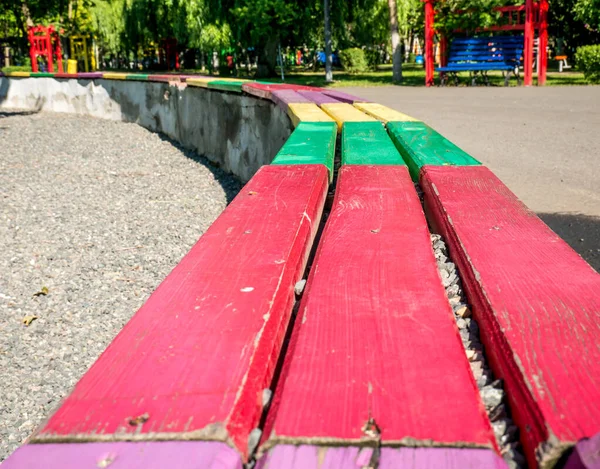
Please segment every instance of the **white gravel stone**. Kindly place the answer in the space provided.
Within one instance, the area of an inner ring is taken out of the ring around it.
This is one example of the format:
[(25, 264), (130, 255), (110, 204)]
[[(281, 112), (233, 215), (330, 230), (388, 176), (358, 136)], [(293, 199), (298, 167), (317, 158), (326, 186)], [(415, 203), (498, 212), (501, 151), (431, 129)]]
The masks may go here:
[[(136, 125), (65, 114), (4, 112), (0, 115), (0, 461), (16, 448), (53, 410), (129, 319), (208, 227), (239, 189), (240, 185), (235, 179), (163, 138)], [(37, 316), (26, 328), (22, 321), (25, 316)], [(33, 296), (45, 286), (48, 293)]]

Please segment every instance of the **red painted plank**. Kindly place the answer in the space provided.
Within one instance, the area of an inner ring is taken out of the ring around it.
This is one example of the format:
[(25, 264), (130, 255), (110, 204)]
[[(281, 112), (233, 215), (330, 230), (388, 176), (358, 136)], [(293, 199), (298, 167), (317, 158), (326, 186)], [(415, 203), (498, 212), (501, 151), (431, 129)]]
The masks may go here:
[(271, 100), (287, 112), (290, 103), (311, 103), (311, 101), (293, 90), (286, 89), (282, 90), (271, 90)]
[(168, 468), (185, 469), (243, 469), (242, 461), (239, 454), (232, 448), (221, 442), (189, 441), (168, 441), (166, 442), (122, 442), (35, 444), (27, 444), (15, 451), (2, 465), (2, 469), (92, 469), (110, 467), (110, 469), (164, 469)]
[(252, 82), (250, 83), (245, 83), (242, 87), (243, 91), (247, 93), (261, 98), (268, 99), (272, 99), (271, 92), (274, 90), (290, 90), (294, 91), (303, 90), (308, 90), (317, 91), (321, 88), (300, 85), (284, 84), (275, 84), (258, 83)]
[(269, 387), (294, 301), (294, 285), (302, 276), (309, 250), (318, 225), (328, 186), (328, 171), (323, 165), (263, 166), (112, 342), (33, 441), (194, 439), (225, 441), (234, 445), (245, 458), (249, 432), (257, 426), (262, 409), (262, 391)]
[(442, 446), (493, 447), (493, 437), (436, 266), (425, 219), (406, 166), (343, 166), (340, 171), (333, 208), (322, 236), (295, 325), (289, 349), (267, 422), (264, 449), (278, 443), (349, 444), (367, 439), (364, 429), (371, 417), (380, 429), (383, 444)]
[(148, 75), (148, 81), (161, 82), (179, 82), (181, 81), (179, 75), (171, 74), (159, 74), (155, 75)]
[(446, 239), (462, 275), (462, 280), (478, 321), (489, 359), (496, 375), (504, 380), (514, 419), (521, 428), (521, 436), (530, 467), (535, 467), (536, 450), (540, 452), (544, 466), (582, 438), (591, 437), (600, 431), (600, 280), (600, 276), (578, 255), (531, 211), (525, 207), (505, 185), (485, 167), (439, 167), (425, 166), (421, 178), (427, 207), (437, 228)]

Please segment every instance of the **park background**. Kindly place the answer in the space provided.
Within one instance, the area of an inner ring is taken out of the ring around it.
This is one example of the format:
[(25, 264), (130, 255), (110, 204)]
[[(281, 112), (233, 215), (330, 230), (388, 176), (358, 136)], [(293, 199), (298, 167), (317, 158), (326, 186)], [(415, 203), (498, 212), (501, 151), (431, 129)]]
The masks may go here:
[[(426, 82), (421, 50), (424, 44), (424, 3), (419, 0), (29, 0), (0, 0), (0, 63), (3, 71), (30, 71), (28, 28), (37, 25), (52, 25), (60, 34), (65, 60), (73, 51), (69, 42), (82, 37), (89, 54), (88, 68), (93, 65), (101, 70), (126, 70), (143, 71), (168, 70), (226, 76), (269, 78), (283, 77), (286, 82), (323, 86), (366, 86), (396, 84), (421, 86)], [(548, 84), (576, 84), (600, 82), (600, 0), (550, 0), (548, 15)], [(436, 47), (440, 38), (480, 34), (505, 20), (497, 8), (524, 3), (512, 0), (445, 0), (436, 3), (435, 29)], [(559, 74), (557, 56), (565, 56), (570, 67)], [(491, 84), (502, 84), (501, 72), (490, 72)], [(327, 57), (331, 57), (332, 70), (327, 72)], [(79, 60), (78, 71), (84, 71), (83, 61)], [(439, 61), (439, 47), (435, 57)]]

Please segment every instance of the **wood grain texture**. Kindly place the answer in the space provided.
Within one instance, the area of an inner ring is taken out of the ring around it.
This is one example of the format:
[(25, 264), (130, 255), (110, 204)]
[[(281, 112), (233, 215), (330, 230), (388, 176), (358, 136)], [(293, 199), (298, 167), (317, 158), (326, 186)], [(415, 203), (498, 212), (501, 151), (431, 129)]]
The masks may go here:
[(103, 78), (105, 79), (120, 80), (126, 80), (126, 78), (128, 74), (127, 73), (107, 72), (103, 72)]
[(327, 103), (337, 103), (342, 102), (326, 94), (321, 91), (298, 91), (298, 93), (307, 99), (311, 102), (316, 103), (314, 104), (321, 105)]
[(383, 165), (406, 165), (400, 154), (391, 140), (384, 127), (380, 122), (349, 122), (344, 124), (342, 132), (342, 164)]
[(78, 74), (77, 72), (77, 77), (81, 79), (96, 79), (103, 78), (104, 73), (102, 72), (79, 72)]
[(335, 122), (301, 122), (290, 136), (274, 159), (272, 164), (282, 164), (286, 165), (297, 164), (319, 164), (323, 165), (328, 169), (330, 180), (333, 180), (333, 169), (337, 130)]
[[(493, 450), (485, 449), (459, 448), (391, 448), (383, 447), (380, 452), (378, 468), (383, 469), (508, 469), (507, 465)], [(290, 445), (277, 445), (258, 461), (256, 469), (363, 469), (369, 466), (374, 450), (372, 447), (322, 447), (307, 445), (294, 446)]]
[(389, 122), (387, 126), (390, 136), (409, 167), (413, 180), (418, 181), (420, 169), (425, 165), (434, 165), (438, 166), (449, 165), (461, 166), (470, 165), (478, 165), (482, 164), (469, 155), (423, 122)]
[(179, 76), (180, 75), (166, 74), (152, 74), (147, 76), (149, 81), (158, 82), (180, 82), (181, 80)]
[(368, 100), (363, 98), (358, 97), (347, 93), (335, 90), (327, 89), (322, 89), (322, 92), (342, 102), (352, 104), (358, 102), (368, 102)]
[(112, 469), (165, 469), (169, 468), (186, 469), (243, 469), (241, 458), (237, 452), (222, 442), (210, 442), (198, 441), (196, 442), (119, 442), (85, 443), (35, 444), (25, 445), (14, 452), (2, 465), (2, 469), (95, 469), (105, 467)]
[(313, 238), (317, 229), (328, 185), (328, 173), (323, 165), (301, 166), (263, 166), (129, 322), (79, 382), (69, 397), (34, 438), (35, 442), (86, 440), (163, 440), (182, 439), (227, 441), (246, 457), (248, 433), (257, 425), (262, 409), (262, 392), (269, 387), (294, 301), (293, 285), (301, 278)]
[(263, 449), (279, 443), (346, 444), (368, 440), (363, 428), (371, 417), (380, 429), (382, 444), (469, 446), (493, 447), (493, 437), (436, 267), (425, 218), (406, 166), (342, 166), (339, 172), (335, 200), (317, 251), (295, 324), (290, 346), (267, 420)]
[(207, 87), (210, 89), (214, 89), (222, 91), (233, 92), (238, 93), (242, 93), (242, 85), (246, 82), (239, 80), (233, 80), (221, 79), (219, 80), (215, 80), (208, 82)]
[(540, 465), (546, 468), (567, 449), (583, 438), (590, 438), (600, 432), (600, 348), (597, 343), (600, 336), (600, 276), (591, 267), (532, 212), (524, 206), (508, 188), (484, 166), (444, 167), (424, 166), (421, 178), (427, 209), (436, 228), (447, 240), (454, 262), (458, 265), (467, 294), (480, 328), (487, 355), (496, 376), (504, 380), (514, 419), (521, 429), (521, 437), (530, 467), (536, 467), (536, 450), (540, 450)]
[(298, 85), (285, 84), (269, 83), (251, 82), (246, 84), (242, 87), (244, 92), (248, 93), (261, 98), (268, 99), (272, 99), (271, 92), (274, 90), (290, 90), (294, 91), (303, 90), (319, 90), (319, 88), (312, 87), (308, 86)]
[(296, 91), (288, 89), (284, 89), (280, 90), (275, 90), (271, 91), (271, 97), (270, 99), (287, 112), (290, 103), (311, 103), (311, 101), (301, 95)]
[(582, 440), (577, 443), (564, 468), (565, 469), (600, 469), (600, 433), (591, 438)]
[(393, 121), (404, 122), (418, 122), (419, 120), (383, 105), (375, 103), (354, 103), (354, 106), (358, 109), (385, 123)]
[(341, 131), (342, 127), (345, 122), (369, 122), (376, 121), (374, 118), (366, 114), (349, 104), (345, 103), (326, 103), (321, 105), (321, 109), (334, 119), (337, 122), (339, 130)]
[(288, 106), (288, 114), (294, 126), (298, 126), (299, 122), (334, 122), (334, 120), (314, 103), (290, 103)]

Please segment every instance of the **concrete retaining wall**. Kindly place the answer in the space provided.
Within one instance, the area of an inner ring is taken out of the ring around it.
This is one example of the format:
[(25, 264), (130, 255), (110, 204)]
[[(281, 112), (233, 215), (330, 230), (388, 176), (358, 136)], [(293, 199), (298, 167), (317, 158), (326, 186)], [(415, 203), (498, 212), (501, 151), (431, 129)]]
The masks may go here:
[(85, 80), (42, 78), (18, 78), (0, 77), (0, 108), (17, 108), (39, 111), (65, 112), (136, 123), (152, 131), (159, 132), (214, 162), (244, 181), (248, 181), (260, 166), (270, 163), (292, 131), (292, 125), (286, 113), (271, 102), (246, 95), (239, 95), (189, 86), (184, 83), (168, 83), (110, 80)]

